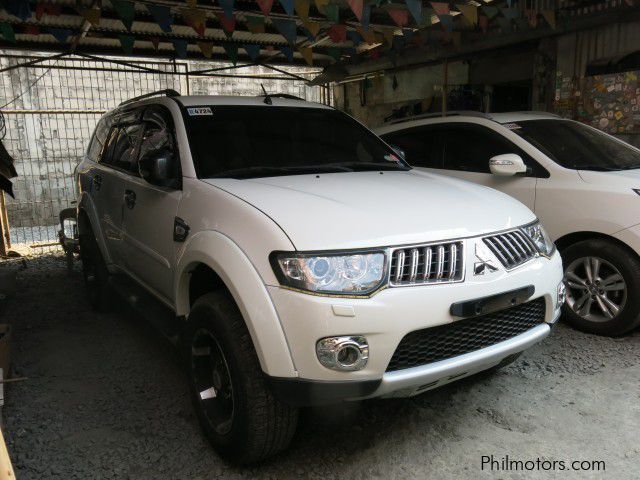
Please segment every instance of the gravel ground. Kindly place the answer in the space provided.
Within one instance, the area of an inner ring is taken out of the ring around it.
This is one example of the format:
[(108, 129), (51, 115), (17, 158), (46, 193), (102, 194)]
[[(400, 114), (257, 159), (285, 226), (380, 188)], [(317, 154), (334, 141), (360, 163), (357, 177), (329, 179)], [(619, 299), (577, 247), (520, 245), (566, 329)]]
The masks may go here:
[[(4, 411), (5, 434), (18, 479), (100, 479), (327, 478), (523, 478), (538, 477), (561, 478), (638, 478), (640, 459), (640, 332), (617, 340), (589, 336), (560, 325), (544, 343), (529, 351), (515, 364), (495, 374), (470, 378), (411, 399), (370, 401), (353, 407), (304, 411), (298, 432), (289, 451), (257, 468), (242, 469), (226, 465), (202, 438), (188, 399), (187, 386), (174, 351), (135, 314), (123, 308), (112, 314), (95, 314), (87, 307), (79, 273), (67, 274), (62, 256), (52, 255), (26, 259), (26, 268), (18, 273), (18, 290), (5, 308), (3, 321), (14, 325), (13, 348), (14, 375), (28, 376), (28, 380), (8, 386)], [(493, 455), (496, 461), (507, 455), (512, 459), (561, 461), (604, 460), (606, 472), (506, 472), (481, 469), (482, 455)]]

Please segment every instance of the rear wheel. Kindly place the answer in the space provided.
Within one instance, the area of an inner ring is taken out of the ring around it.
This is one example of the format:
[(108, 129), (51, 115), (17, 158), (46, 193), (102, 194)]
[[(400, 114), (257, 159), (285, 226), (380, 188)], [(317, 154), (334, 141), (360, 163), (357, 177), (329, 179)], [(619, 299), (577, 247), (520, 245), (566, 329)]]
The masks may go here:
[(80, 235), (80, 255), (82, 263), (82, 269), (84, 280), (88, 293), (88, 297), (92, 307), (95, 311), (105, 312), (109, 310), (110, 301), (109, 274), (107, 267), (94, 235), (92, 231), (88, 234)]
[(258, 462), (279, 452), (288, 446), (297, 426), (298, 410), (282, 403), (276, 399), (268, 388), (249, 334), (241, 314), (234, 302), (226, 292), (212, 292), (200, 297), (193, 306), (185, 338), (186, 356), (188, 360), (189, 378), (192, 400), (203, 431), (216, 450), (224, 457), (237, 463), (249, 464)]
[(589, 333), (611, 336), (621, 335), (630, 331), (640, 324), (640, 299), (630, 293), (637, 292), (640, 287), (640, 262), (636, 255), (616, 243), (600, 239), (594, 239), (580, 242), (570, 246), (562, 254), (565, 272), (564, 279), (567, 290), (567, 299), (563, 308), (565, 320), (576, 328)]

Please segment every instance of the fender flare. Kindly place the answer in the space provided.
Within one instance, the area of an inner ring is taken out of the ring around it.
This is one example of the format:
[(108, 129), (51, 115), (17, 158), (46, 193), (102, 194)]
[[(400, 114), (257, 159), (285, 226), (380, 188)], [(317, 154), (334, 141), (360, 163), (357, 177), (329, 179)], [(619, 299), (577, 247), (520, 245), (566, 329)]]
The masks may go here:
[(189, 292), (190, 272), (199, 264), (207, 265), (219, 276), (232, 295), (242, 314), (253, 342), (262, 370), (270, 376), (285, 377), (296, 377), (297, 374), (278, 314), (267, 289), (260, 275), (243, 250), (227, 236), (217, 231), (208, 230), (199, 232), (189, 239), (177, 262), (174, 287), (176, 314), (188, 316), (190, 308)]
[(86, 231), (82, 231), (87, 227), (81, 223), (81, 213), (86, 214), (89, 220), (90, 225), (89, 226), (92, 230), (95, 237), (104, 260), (107, 265), (113, 263), (106, 245), (100, 223), (98, 214), (94, 203), (89, 195), (85, 192), (81, 192), (77, 205), (78, 230), (80, 234), (88, 233)]

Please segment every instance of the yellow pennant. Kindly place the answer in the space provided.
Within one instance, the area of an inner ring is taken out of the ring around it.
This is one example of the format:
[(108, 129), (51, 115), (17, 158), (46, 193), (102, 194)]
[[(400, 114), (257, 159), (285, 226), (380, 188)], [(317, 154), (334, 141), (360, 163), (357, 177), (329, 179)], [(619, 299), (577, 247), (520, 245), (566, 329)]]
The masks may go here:
[(552, 29), (556, 30), (556, 20), (555, 11), (553, 10), (544, 10), (543, 9), (542, 14), (544, 18)]
[(361, 35), (367, 44), (371, 45), (375, 43), (376, 42), (375, 33), (371, 30), (366, 30), (360, 26), (356, 26), (356, 28), (357, 32)]
[(298, 50), (308, 65), (311, 66), (313, 65), (313, 55), (312, 48), (310, 47), (299, 47)]
[(313, 37), (317, 37), (318, 34), (321, 27), (320, 23), (318, 22), (309, 21), (304, 23), (304, 25), (309, 31)]
[(308, 22), (309, 18), (309, 11), (310, 5), (309, 0), (294, 0), (295, 11), (296, 11), (299, 17), (302, 21), (304, 23)]
[(92, 8), (90, 9), (84, 9), (79, 12), (81, 16), (93, 26), (99, 26), (101, 15), (101, 10)]
[(474, 5), (470, 5), (456, 4), (456, 8), (460, 11), (464, 18), (474, 25), (477, 25), (478, 21), (478, 16), (477, 7)]
[(204, 56), (209, 60), (212, 56), (212, 52), (213, 44), (208, 42), (197, 42), (197, 44), (201, 51)]
[(315, 0), (315, 4), (318, 10), (323, 14), (324, 14), (324, 7), (328, 5), (330, 2), (330, 0)]

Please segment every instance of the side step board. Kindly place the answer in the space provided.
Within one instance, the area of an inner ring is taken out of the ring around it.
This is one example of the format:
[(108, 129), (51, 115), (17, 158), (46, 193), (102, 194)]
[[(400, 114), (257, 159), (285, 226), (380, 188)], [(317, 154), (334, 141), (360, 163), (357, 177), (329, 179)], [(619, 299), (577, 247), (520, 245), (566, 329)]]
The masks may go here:
[(135, 312), (141, 316), (153, 327), (157, 330), (173, 344), (177, 346), (180, 340), (181, 329), (180, 323), (172, 310), (162, 303), (132, 279), (124, 275), (118, 275), (110, 277), (109, 286), (116, 295), (124, 300)]

